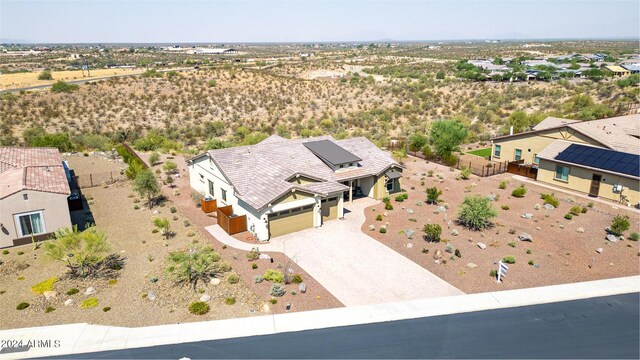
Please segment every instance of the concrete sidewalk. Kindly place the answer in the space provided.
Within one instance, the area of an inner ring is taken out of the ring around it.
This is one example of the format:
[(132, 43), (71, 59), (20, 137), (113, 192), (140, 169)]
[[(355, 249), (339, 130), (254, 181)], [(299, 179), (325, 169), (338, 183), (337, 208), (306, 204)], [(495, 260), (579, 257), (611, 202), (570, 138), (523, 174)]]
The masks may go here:
[(109, 350), (146, 347), (160, 345), (263, 335), (324, 328), (382, 322), (523, 306), (640, 292), (640, 276), (629, 277), (515, 290), (445, 297), (384, 304), (349, 307), (333, 309), (214, 321), (134, 328), (113, 327), (88, 324), (74, 324), (0, 331), (0, 340), (18, 342), (45, 340), (59, 341), (59, 346), (35, 347), (12, 353), (10, 348), (0, 350), (0, 359), (12, 359), (76, 354)]

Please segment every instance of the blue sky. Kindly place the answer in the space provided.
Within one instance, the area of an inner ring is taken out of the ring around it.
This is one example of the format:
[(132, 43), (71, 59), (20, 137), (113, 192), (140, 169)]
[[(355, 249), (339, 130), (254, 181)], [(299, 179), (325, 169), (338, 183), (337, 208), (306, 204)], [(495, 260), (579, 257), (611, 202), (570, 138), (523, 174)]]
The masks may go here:
[(235, 42), (288, 42), (394, 40), (417, 40), (509, 38), (640, 38), (640, 2), (636, 0), (628, 1), (535, 1), (521, 0), (499, 1), (311, 1), (116, 1), (110, 0), (60, 1), (0, 0), (0, 39), (47, 43), (84, 42), (89, 43), (104, 42), (210, 42), (214, 43)]

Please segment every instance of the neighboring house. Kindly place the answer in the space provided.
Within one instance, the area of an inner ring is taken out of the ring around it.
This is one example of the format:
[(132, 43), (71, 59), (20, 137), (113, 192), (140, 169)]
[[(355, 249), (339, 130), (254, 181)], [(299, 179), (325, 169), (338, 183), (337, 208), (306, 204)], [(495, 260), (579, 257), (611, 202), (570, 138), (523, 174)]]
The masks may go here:
[(614, 76), (627, 76), (631, 74), (631, 71), (621, 66), (615, 65), (611, 65), (604, 68), (611, 72), (612, 72)]
[(323, 222), (344, 217), (344, 201), (352, 201), (354, 197), (364, 196), (379, 199), (400, 190), (401, 165), (365, 138), (356, 138), (336, 140), (329, 136), (289, 140), (273, 135), (256, 145), (245, 146), (208, 151), (189, 160), (190, 182), (192, 188), (199, 193), (217, 199), (218, 207), (232, 205), (234, 214), (247, 216), (247, 228), (261, 241), (307, 228), (322, 226)]
[(516, 161), (537, 168), (536, 180), (582, 192), (635, 206), (640, 202), (638, 166), (640, 162), (640, 115), (637, 114), (597, 120), (582, 121), (549, 117), (534, 127), (532, 131), (511, 135), (497, 137), (492, 140), (492, 161)]
[(25, 244), (32, 241), (32, 234), (36, 241), (47, 239), (56, 230), (63, 227), (70, 227), (71, 223), (67, 198), (70, 194), (70, 188), (67, 175), (59, 151), (54, 148), (32, 148), (0, 147), (0, 247), (6, 247)]
[(635, 74), (640, 73), (640, 62), (639, 62), (635, 62), (624, 63), (620, 66), (627, 70), (632, 74)]

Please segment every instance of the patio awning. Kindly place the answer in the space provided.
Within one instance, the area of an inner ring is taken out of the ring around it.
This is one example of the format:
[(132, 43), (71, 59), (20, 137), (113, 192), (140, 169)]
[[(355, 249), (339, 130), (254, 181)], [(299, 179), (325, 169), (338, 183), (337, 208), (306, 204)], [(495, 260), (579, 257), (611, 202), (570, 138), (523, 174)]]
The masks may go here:
[(387, 178), (392, 180), (400, 178), (402, 175), (401, 173), (396, 170), (390, 170), (390, 171), (385, 174), (385, 175)]

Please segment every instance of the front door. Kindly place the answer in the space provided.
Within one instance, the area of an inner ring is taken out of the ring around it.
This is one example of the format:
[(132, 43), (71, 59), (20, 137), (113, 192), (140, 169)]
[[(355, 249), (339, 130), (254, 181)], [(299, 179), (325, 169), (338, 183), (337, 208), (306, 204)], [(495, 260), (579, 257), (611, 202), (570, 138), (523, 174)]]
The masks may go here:
[(589, 195), (595, 197), (597, 197), (599, 193), (600, 184), (601, 180), (601, 175), (597, 174), (593, 174), (592, 179)]

